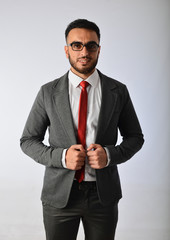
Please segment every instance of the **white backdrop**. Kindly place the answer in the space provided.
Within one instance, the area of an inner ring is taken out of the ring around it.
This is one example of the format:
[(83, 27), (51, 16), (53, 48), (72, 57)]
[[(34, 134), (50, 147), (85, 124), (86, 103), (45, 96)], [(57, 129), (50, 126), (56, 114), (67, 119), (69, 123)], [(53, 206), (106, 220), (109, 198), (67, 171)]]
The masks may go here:
[[(28, 114), (40, 86), (64, 74), (68, 70), (69, 65), (64, 53), (64, 32), (67, 25), (73, 20), (80, 18), (86, 18), (97, 23), (101, 30), (101, 43), (102, 47), (98, 67), (104, 73), (126, 84), (129, 90), (139, 118), (145, 137), (145, 144), (142, 150), (126, 163), (119, 166), (120, 175), (123, 189), (123, 198), (120, 202), (119, 211), (119, 221), (117, 231), (116, 240), (170, 240), (170, 179), (169, 175), (170, 165), (169, 135), (170, 131), (169, 123), (170, 109), (169, 105), (170, 53), (170, 0), (89, 0), (83, 1), (65, 0), (61, 1), (53, 0), (0, 0), (0, 69), (1, 89), (0, 93), (1, 115), (0, 119), (1, 129), (0, 147), (1, 145), (0, 174), (0, 240), (45, 240), (42, 218), (40, 197), (43, 178), (44, 167), (36, 163), (21, 152), (19, 142)], [(78, 236), (78, 240), (84, 240), (82, 226)]]

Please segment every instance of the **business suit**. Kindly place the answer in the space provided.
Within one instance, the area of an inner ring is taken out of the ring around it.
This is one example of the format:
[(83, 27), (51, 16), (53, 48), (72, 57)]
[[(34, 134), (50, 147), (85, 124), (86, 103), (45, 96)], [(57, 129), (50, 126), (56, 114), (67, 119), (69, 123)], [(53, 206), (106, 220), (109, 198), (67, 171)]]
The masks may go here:
[[(42, 196), (42, 201), (50, 204), (55, 207), (60, 208), (65, 207), (67, 203), (75, 173), (76, 172), (63, 168), (61, 161), (62, 152), (64, 148), (68, 148), (72, 145), (77, 143), (75, 130), (74, 130), (72, 117), (70, 108), (68, 92), (68, 73), (62, 77), (44, 85), (39, 92), (37, 97), (34, 103), (23, 132), (21, 140), (21, 148), (25, 153), (39, 163), (46, 166)], [(119, 200), (122, 196), (119, 177), (117, 169), (117, 164), (121, 164), (131, 158), (142, 146), (144, 141), (142, 132), (135, 112), (126, 87), (121, 83), (113, 79), (107, 77), (99, 72), (102, 86), (102, 102), (96, 139), (96, 143), (108, 148), (111, 158), (109, 166), (103, 169), (96, 170), (96, 175), (98, 191), (101, 203), (105, 205), (115, 200)], [(49, 140), (50, 146), (46, 146), (42, 143), (47, 128), (49, 128)], [(119, 128), (124, 141), (119, 145), (115, 147), (117, 139), (117, 128)]]
[[(75, 171), (64, 168), (61, 161), (63, 149), (68, 148), (77, 143), (75, 130), (73, 126), (73, 121), (70, 107), (68, 91), (68, 73), (62, 77), (44, 85), (39, 92), (29, 116), (21, 139), (21, 146), (23, 151), (37, 162), (46, 166), (43, 189), (41, 198), (44, 204), (58, 208), (63, 208), (67, 205), (74, 179)], [(96, 169), (96, 180), (98, 196), (102, 205), (107, 206), (112, 203), (118, 202), (122, 195), (117, 165), (126, 161), (132, 157), (142, 146), (144, 141), (142, 132), (135, 112), (132, 103), (125, 85), (113, 79), (107, 77), (98, 71), (100, 76), (102, 89), (102, 101), (97, 130), (96, 143), (108, 149), (111, 161), (108, 166), (102, 169)], [(42, 143), (47, 127), (49, 130), (49, 142), (50, 146), (46, 146)], [(117, 135), (118, 127), (123, 137), (123, 141), (119, 146), (115, 146), (117, 141)]]

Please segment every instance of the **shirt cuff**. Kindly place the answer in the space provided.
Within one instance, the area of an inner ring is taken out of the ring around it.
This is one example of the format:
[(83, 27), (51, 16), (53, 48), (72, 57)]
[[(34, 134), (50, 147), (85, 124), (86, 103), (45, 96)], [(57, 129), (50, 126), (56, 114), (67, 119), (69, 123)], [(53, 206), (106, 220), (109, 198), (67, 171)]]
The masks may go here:
[(104, 167), (107, 167), (110, 163), (111, 160), (109, 150), (105, 147), (103, 148), (105, 149), (107, 156), (107, 165)]
[(65, 156), (66, 158), (66, 153), (67, 149), (64, 149), (62, 155), (62, 159), (61, 159), (63, 167), (66, 168), (67, 168), (66, 163)]

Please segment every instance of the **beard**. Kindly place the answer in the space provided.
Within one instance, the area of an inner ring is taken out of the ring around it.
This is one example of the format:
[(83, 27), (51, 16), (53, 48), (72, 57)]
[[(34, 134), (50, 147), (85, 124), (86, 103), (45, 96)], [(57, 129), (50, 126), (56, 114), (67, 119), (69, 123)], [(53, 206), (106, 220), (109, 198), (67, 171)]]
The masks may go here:
[[(86, 64), (85, 64), (81, 66), (85, 66), (83, 68), (79, 68), (76, 63), (76, 62), (71, 59), (70, 55), (69, 54), (69, 59), (68, 57), (71, 66), (79, 73), (87, 75), (85, 74), (89, 74), (93, 72), (98, 62), (98, 57), (93, 61), (92, 61), (90, 65), (86, 67)], [(87, 56), (88, 57), (81, 57), (81, 59), (87, 59), (91, 60), (91, 58)]]

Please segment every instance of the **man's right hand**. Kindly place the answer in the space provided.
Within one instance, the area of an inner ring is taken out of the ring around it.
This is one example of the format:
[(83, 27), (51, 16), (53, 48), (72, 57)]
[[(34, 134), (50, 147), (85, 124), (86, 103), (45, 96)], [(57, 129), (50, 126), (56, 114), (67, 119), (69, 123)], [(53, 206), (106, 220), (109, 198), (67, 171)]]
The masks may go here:
[(82, 145), (78, 144), (77, 145), (73, 145), (67, 150), (66, 155), (66, 165), (68, 169), (73, 170), (78, 170), (82, 168), (83, 165), (84, 167), (86, 156), (86, 151)]

